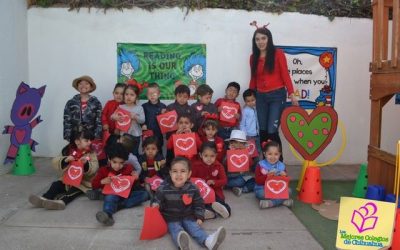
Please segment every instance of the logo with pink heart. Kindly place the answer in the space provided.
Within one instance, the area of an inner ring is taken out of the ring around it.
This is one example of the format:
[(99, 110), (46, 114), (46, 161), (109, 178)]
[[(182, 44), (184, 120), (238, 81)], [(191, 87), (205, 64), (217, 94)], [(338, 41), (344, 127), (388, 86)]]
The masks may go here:
[(175, 143), (176, 147), (182, 150), (183, 151), (187, 151), (193, 147), (195, 143), (195, 140), (193, 138), (189, 137), (190, 138), (178, 138)]
[(233, 154), (230, 156), (230, 160), (232, 164), (232, 165), (239, 169), (246, 165), (248, 161), (248, 156), (244, 154), (236, 155), (238, 154)]
[(113, 176), (115, 177), (112, 177), (112, 180), (110, 185), (113, 190), (117, 193), (123, 192), (129, 188), (131, 184), (129, 180), (125, 178), (121, 178), (117, 176)]
[(368, 202), (357, 210), (354, 210), (352, 215), (351, 222), (355, 227), (359, 233), (361, 233), (365, 231), (374, 229), (379, 218), (375, 215), (378, 209), (376, 205), (372, 202)]
[(221, 114), (227, 119), (230, 119), (234, 118), (235, 114), (237, 113), (237, 109), (233, 107), (227, 106), (222, 106)]
[(177, 123), (176, 122), (177, 117), (174, 115), (169, 115), (169, 116), (161, 118), (160, 121), (160, 125), (164, 126), (165, 127), (170, 128), (175, 127), (173, 126)]
[(266, 185), (271, 192), (275, 194), (278, 194), (285, 190), (287, 186), (287, 183), (285, 181), (281, 180), (267, 180), (266, 183)]
[(82, 167), (78, 166), (72, 165), (68, 168), (68, 171), (67, 172), (70, 179), (73, 180), (77, 179), (82, 176), (83, 172)]

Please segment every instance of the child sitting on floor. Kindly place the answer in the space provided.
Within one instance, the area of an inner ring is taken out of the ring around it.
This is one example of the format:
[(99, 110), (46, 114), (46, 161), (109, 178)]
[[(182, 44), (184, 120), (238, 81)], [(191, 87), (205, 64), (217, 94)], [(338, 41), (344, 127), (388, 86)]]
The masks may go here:
[(204, 203), (201, 197), (198, 189), (194, 184), (189, 181), (191, 174), (191, 165), (189, 160), (183, 157), (176, 157), (171, 164), (170, 175), (157, 190), (152, 206), (156, 207), (158, 206), (162, 215), (167, 222), (169, 232), (175, 245), (181, 249), (190, 249), (190, 235), (195, 239), (197, 243), (210, 249), (217, 249), (224, 239), (226, 235), (226, 231), (223, 227), (219, 227), (213, 234), (209, 235), (200, 227), (204, 219)]
[(282, 176), (288, 176), (285, 170), (285, 166), (279, 159), (281, 154), (280, 152), (279, 143), (272, 141), (268, 141), (263, 148), (263, 152), (265, 159), (258, 162), (255, 173), (255, 178), (256, 184), (254, 188), (255, 196), (260, 200), (259, 204), (260, 208), (268, 208), (283, 205), (288, 207), (292, 207), (293, 203), (292, 199), (283, 200), (281, 199), (265, 199), (264, 187), (266, 179), (269, 175)]
[(98, 161), (95, 153), (90, 150), (91, 141), (94, 139), (94, 134), (87, 130), (82, 130), (80, 131), (73, 131), (72, 138), (70, 145), (64, 148), (62, 152), (62, 156), (55, 157), (52, 162), (53, 167), (59, 171), (62, 174), (67, 171), (70, 166), (70, 163), (74, 161), (82, 161), (84, 168), (83, 178), (79, 187), (76, 187), (64, 184), (61, 176), (61, 179), (52, 183), (48, 191), (41, 196), (31, 194), (29, 197), (29, 202), (36, 207), (40, 207), (52, 210), (61, 210), (65, 209), (65, 206), (82, 194), (91, 189), (91, 181), (98, 169)]

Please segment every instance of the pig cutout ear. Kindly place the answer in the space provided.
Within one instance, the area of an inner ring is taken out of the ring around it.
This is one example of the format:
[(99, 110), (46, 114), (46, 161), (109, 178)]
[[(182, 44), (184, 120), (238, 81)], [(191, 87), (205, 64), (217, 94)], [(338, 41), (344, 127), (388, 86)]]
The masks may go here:
[(26, 92), (30, 89), (29, 85), (28, 85), (23, 82), (22, 81), (17, 90), (17, 96), (22, 94)]
[(43, 96), (45, 92), (46, 85), (43, 86), (38, 89), (38, 91), (41, 97), (43, 97)]

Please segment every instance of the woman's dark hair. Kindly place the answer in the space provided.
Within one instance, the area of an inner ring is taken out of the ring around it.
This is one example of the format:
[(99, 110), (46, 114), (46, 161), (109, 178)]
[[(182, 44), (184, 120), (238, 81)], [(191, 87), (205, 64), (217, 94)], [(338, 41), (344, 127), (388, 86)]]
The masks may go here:
[(262, 143), (264, 144), (262, 149), (263, 153), (267, 152), (269, 149), (269, 148), (273, 147), (277, 147), (279, 152), (281, 152), (280, 146), (278, 142), (272, 141), (268, 141), (266, 142), (264, 143), (266, 144)]
[(142, 148), (144, 149), (145, 148), (149, 145), (155, 145), (157, 148), (158, 150), (158, 140), (156, 136), (150, 136), (146, 138), (145, 139), (142, 144)]
[(215, 152), (216, 154), (217, 152), (217, 150), (215, 142), (205, 141), (207, 142), (202, 143), (201, 148), (200, 146), (200, 151), (198, 152), (202, 153), (205, 151), (203, 150), (209, 149)]
[(264, 71), (271, 72), (274, 70), (275, 54), (276, 49), (274, 44), (273, 41), (272, 35), (269, 29), (262, 27), (263, 28), (258, 28), (254, 33), (252, 40), (252, 50), (253, 54), (251, 66), (251, 74), (252, 76), (256, 76), (259, 58), (260, 56), (260, 51), (257, 46), (255, 40), (256, 34), (261, 34), (266, 35), (268, 39), (266, 51), (266, 60), (264, 66)]

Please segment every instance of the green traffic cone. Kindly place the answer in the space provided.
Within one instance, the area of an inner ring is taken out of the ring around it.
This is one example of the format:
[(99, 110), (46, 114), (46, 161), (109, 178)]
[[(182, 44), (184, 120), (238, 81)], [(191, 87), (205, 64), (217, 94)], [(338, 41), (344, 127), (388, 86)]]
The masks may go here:
[(22, 144), (24, 145), (20, 145), (15, 162), (12, 173), (14, 174), (12, 175), (30, 175), (34, 173), (35, 172), (35, 168), (33, 164), (31, 153), (30, 145), (28, 144)]
[(353, 195), (354, 196), (360, 198), (365, 198), (366, 193), (368, 184), (368, 177), (367, 168), (367, 164), (363, 163), (360, 168), (358, 176), (356, 181), (355, 186), (352, 193)]

